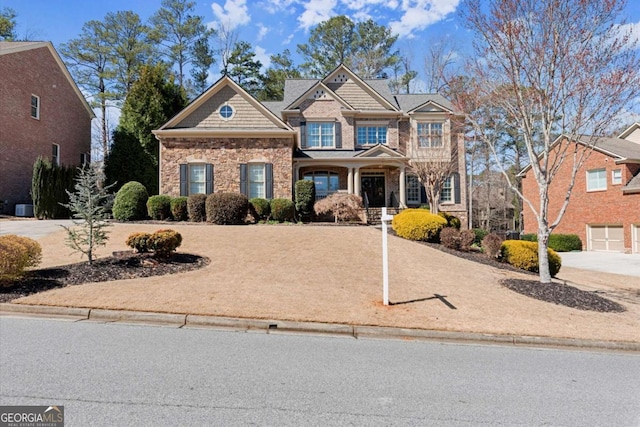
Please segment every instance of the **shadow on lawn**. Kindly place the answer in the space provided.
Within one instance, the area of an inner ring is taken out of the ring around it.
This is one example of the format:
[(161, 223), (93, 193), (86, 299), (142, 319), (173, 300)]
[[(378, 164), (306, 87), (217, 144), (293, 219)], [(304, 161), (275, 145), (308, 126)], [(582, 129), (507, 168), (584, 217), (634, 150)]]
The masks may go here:
[(406, 301), (396, 302), (391, 302), (388, 304), (393, 305), (397, 305), (410, 304), (414, 303), (427, 301), (437, 299), (439, 300), (448, 307), (453, 310), (454, 310), (458, 309), (446, 299), (446, 296), (443, 296), (438, 294), (434, 294), (434, 296), (430, 297), (423, 298), (410, 300)]

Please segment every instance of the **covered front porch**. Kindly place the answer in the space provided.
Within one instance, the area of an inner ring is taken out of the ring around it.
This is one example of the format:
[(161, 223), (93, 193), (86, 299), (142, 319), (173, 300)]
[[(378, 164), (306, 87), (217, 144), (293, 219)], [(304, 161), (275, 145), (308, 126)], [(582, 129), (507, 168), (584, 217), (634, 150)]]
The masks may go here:
[(322, 199), (335, 192), (342, 192), (359, 195), (367, 207), (398, 207), (403, 208), (407, 206), (406, 189), (407, 158), (384, 146), (380, 145), (365, 151), (307, 151), (298, 153), (294, 158), (294, 182), (301, 179), (313, 180), (316, 187), (316, 200)]

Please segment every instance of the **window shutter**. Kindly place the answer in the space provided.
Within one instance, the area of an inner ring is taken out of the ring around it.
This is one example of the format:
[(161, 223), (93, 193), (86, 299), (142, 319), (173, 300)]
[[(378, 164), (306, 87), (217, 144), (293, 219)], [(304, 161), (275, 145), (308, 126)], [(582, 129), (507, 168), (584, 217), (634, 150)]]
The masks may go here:
[(300, 148), (302, 149), (306, 149), (307, 145), (306, 134), (306, 122), (300, 122)]
[(248, 196), (247, 179), (247, 164), (242, 163), (244, 164), (240, 164), (240, 190), (241, 194)]
[(342, 137), (341, 122), (337, 121), (334, 126), (335, 132), (335, 148), (342, 148)]
[(272, 199), (273, 197), (273, 167), (272, 163), (266, 163), (265, 166), (265, 181), (266, 179), (265, 198), (267, 199)]
[(206, 191), (205, 189), (206, 194), (212, 194), (214, 189), (214, 176), (213, 172), (214, 172), (213, 164), (206, 164)]
[(428, 201), (426, 191), (424, 186), (421, 182), (420, 185), (420, 202), (421, 204), (425, 204), (429, 202)]
[(179, 166), (180, 182), (180, 196), (188, 196), (188, 165), (186, 164), (180, 164)]
[(455, 172), (457, 173), (453, 173), (453, 184), (454, 200), (456, 204), (460, 204), (461, 202), (460, 181), (460, 177), (459, 173)]

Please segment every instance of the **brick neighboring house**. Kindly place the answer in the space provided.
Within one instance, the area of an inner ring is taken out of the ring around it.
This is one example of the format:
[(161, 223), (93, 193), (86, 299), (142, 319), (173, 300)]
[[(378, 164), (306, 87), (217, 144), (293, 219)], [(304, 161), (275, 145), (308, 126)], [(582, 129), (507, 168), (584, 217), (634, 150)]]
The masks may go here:
[(89, 161), (91, 141), (91, 121), (95, 116), (51, 42), (0, 42), (0, 159), (0, 198), (5, 213), (13, 213), (16, 204), (33, 204), (30, 195), (33, 165), (38, 156), (49, 158), (56, 164), (77, 165)]
[[(621, 134), (618, 138), (602, 138), (598, 139), (588, 159), (578, 171), (568, 207), (563, 218), (553, 233), (576, 234), (582, 239), (584, 249), (596, 251), (611, 251), (640, 253), (640, 123), (635, 123)], [(555, 218), (563, 202), (572, 167), (572, 159), (566, 158), (550, 188), (549, 218)], [(538, 200), (538, 188), (532, 173), (525, 168), (523, 182), (523, 195), (534, 202)], [(537, 233), (537, 222), (531, 210), (525, 204), (524, 215), (525, 233)]]
[(339, 66), (324, 79), (294, 79), (286, 81), (283, 102), (259, 102), (228, 77), (222, 78), (154, 133), (160, 142), (160, 193), (174, 196), (217, 191), (242, 192), (249, 197), (292, 198), (295, 181), (302, 179), (314, 180), (318, 199), (338, 191), (366, 196), (371, 207), (412, 207), (427, 202), (417, 176), (411, 173), (411, 163), (426, 157), (423, 153), (437, 153), (450, 160), (452, 151), (457, 153), (455, 170), (445, 184), (439, 207), (459, 217), (463, 224), (467, 225), (466, 184), (463, 137), (453, 125), (462, 117), (454, 113), (451, 103), (438, 94), (392, 95), (384, 79), (362, 80), (345, 66)]

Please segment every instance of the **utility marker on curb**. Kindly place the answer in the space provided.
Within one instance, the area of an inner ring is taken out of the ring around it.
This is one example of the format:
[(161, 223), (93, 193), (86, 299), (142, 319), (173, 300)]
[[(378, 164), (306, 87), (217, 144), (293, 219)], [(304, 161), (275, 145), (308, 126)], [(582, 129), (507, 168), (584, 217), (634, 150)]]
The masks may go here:
[(382, 207), (381, 219), (382, 225), (382, 247), (383, 269), (383, 303), (385, 306), (389, 305), (389, 293), (388, 262), (388, 258), (387, 227), (387, 221), (393, 220), (393, 215), (387, 215), (387, 207)]

